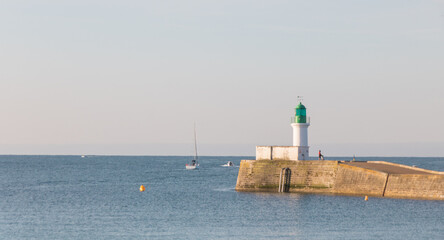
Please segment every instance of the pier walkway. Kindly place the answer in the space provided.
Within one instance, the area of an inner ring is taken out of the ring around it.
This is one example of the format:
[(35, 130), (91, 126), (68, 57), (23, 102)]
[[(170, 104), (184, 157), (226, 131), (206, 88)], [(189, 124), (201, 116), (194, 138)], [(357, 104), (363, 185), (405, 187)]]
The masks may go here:
[(390, 174), (419, 174), (432, 175), (436, 174), (431, 171), (426, 170), (418, 168), (416, 169), (413, 167), (404, 166), (400, 165), (394, 165), (385, 163), (371, 162), (343, 162), (345, 163), (340, 163), (342, 164), (359, 167), (372, 170), (383, 172)]

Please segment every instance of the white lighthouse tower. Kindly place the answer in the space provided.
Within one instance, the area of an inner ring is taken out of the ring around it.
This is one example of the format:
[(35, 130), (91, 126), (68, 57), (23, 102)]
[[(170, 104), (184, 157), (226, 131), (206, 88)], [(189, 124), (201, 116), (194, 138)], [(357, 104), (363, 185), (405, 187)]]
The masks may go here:
[(308, 132), (308, 128), (310, 125), (309, 121), (307, 121), (306, 108), (300, 101), (295, 110), (295, 116), (292, 121), (291, 125), (293, 129), (293, 146), (298, 148), (298, 160), (309, 160)]

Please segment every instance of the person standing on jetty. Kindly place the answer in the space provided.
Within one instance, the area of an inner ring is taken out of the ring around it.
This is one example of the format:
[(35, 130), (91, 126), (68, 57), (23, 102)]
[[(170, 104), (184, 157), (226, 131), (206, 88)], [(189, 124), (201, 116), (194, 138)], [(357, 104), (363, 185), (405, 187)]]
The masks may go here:
[(324, 156), (322, 154), (320, 149), (319, 151), (319, 160), (324, 160)]

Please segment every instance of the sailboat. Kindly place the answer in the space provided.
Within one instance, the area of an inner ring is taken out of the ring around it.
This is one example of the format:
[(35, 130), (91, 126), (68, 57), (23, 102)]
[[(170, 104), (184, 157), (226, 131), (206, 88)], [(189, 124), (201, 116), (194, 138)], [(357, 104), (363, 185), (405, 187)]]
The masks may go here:
[(193, 159), (190, 164), (186, 164), (186, 168), (187, 170), (191, 170), (198, 169), (199, 167), (198, 159), (197, 148), (196, 131), (195, 124), (194, 127), (194, 146), (195, 154)]
[(221, 166), (226, 167), (233, 167), (234, 165), (234, 163), (230, 161), (229, 161), (225, 164)]

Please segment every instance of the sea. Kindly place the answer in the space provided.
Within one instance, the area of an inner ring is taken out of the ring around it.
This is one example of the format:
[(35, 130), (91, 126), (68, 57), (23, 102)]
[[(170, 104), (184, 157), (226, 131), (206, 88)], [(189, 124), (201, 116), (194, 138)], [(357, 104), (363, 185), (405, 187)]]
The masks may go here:
[[(254, 157), (200, 156), (200, 170), (185, 170), (185, 166), (192, 158), (185, 156), (84, 156), (2, 155), (0, 159), (0, 239), (176, 239), (444, 239), (444, 201), (397, 199), (370, 197), (368, 201), (364, 201), (364, 196), (350, 196), (286, 193), (264, 193), (236, 192), (235, 188), (240, 160)], [(369, 157), (355, 159), (364, 161), (373, 160), (394, 162), (433, 170), (444, 171), (444, 158)], [(236, 167), (222, 167), (229, 161), (235, 162)], [(338, 157), (329, 160), (350, 160), (350, 158)], [(138, 191), (141, 184), (147, 189), (143, 192)]]

